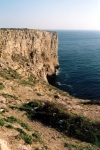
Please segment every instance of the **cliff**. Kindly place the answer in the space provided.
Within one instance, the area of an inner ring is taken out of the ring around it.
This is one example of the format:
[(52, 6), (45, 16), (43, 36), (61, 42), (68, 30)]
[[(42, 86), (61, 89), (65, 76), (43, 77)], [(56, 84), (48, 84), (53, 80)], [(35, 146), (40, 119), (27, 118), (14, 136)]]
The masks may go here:
[(57, 33), (53, 32), (42, 31), (38, 30), (20, 29), (0, 29), (0, 66), (3, 67), (10, 67), (12, 68), (24, 76), (28, 76), (27, 77), (31, 74), (34, 74), (36, 78), (37, 77), (47, 80), (47, 76), (52, 76), (50, 75), (56, 74), (56, 69), (57, 69), (59, 65), (58, 60), (58, 56), (57, 52), (58, 48), (58, 40)]
[(59, 65), (58, 60), (57, 50), (58, 46), (58, 40), (56, 32), (50, 32), (37, 30), (19, 29), (0, 29), (0, 150), (65, 150), (72, 149), (79, 150), (77, 149), (92, 150), (100, 150), (100, 102), (95, 101), (83, 100), (75, 98), (71, 96), (66, 92), (64, 92), (48, 84), (47, 80), (47, 76), (55, 75), (57, 69)]

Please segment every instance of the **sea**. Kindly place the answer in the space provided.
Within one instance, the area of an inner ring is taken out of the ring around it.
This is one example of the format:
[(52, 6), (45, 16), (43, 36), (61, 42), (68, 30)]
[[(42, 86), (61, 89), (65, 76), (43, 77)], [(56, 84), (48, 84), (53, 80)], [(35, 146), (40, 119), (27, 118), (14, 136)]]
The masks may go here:
[(53, 79), (48, 82), (54, 86), (55, 86), (60, 89), (67, 92), (71, 95), (78, 98), (94, 100), (100, 100), (100, 31), (81, 31), (61, 30), (57, 30), (59, 42), (58, 51), (59, 62), (60, 66), (59, 67), (59, 71), (57, 76), (52, 78)]

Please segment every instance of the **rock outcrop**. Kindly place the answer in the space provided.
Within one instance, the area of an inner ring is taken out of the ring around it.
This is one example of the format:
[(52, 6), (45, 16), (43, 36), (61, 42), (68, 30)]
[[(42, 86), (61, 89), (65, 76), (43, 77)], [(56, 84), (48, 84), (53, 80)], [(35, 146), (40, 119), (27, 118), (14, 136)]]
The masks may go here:
[(34, 74), (36, 78), (37, 77), (42, 78), (42, 79), (47, 80), (47, 76), (51, 76), (54, 74), (56, 74), (56, 69), (57, 69), (59, 65), (58, 60), (58, 56), (57, 52), (58, 48), (58, 40), (57, 33), (38, 30), (24, 29), (0, 29), (0, 67), (10, 67), (17, 71), (21, 74), (28, 77), (30, 74)]

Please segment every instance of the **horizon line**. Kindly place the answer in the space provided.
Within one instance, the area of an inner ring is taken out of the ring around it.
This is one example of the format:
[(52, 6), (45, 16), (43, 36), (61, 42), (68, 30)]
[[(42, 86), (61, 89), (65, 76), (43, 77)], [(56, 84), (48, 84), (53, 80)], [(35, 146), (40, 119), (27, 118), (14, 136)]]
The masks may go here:
[(5, 28), (1, 27), (0, 29), (28, 29), (32, 30), (30, 29), (37, 30), (48, 30), (52, 31), (53, 30), (57, 30), (55, 31), (59, 30), (66, 31), (64, 30), (69, 31), (100, 31), (100, 29), (48, 29), (42, 28), (44, 29), (38, 28), (32, 28), (24, 27), (26, 28), (20, 27), (6, 27), (8, 28), (3, 27)]

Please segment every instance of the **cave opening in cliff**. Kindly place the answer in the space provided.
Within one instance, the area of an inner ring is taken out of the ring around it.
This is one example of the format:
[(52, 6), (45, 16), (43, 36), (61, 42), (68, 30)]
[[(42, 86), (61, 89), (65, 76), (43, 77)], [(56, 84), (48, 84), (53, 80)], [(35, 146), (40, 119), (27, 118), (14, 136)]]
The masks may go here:
[(52, 75), (47, 75), (47, 79), (48, 83), (54, 86), (54, 84), (56, 80), (56, 75), (54, 74)]
[(57, 87), (56, 83), (59, 70), (59, 66), (57, 66), (59, 65), (55, 66), (55, 70), (54, 74), (50, 75), (47, 75), (47, 77), (48, 83), (56, 87)]

